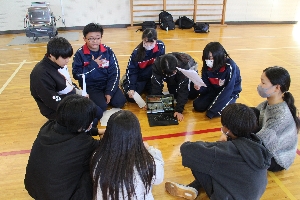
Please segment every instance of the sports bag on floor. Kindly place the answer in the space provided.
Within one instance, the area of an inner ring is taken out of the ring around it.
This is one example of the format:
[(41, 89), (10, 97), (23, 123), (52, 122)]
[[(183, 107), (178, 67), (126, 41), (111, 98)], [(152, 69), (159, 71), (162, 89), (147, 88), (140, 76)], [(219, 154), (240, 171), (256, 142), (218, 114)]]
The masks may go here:
[(201, 23), (197, 22), (194, 27), (194, 32), (197, 33), (208, 33), (209, 31), (209, 24), (207, 23)]
[(144, 21), (142, 24), (142, 31), (143, 31), (147, 28), (152, 28), (156, 29), (157, 26), (156, 25), (154, 21)]
[(183, 17), (179, 17), (179, 18), (176, 22), (175, 24), (178, 25), (179, 28), (182, 29), (189, 29), (193, 27), (194, 27), (195, 24), (193, 20), (185, 16), (181, 16)]
[(159, 15), (159, 24), (161, 29), (166, 30), (174, 30), (175, 28), (175, 23), (171, 14), (166, 11), (162, 11)]

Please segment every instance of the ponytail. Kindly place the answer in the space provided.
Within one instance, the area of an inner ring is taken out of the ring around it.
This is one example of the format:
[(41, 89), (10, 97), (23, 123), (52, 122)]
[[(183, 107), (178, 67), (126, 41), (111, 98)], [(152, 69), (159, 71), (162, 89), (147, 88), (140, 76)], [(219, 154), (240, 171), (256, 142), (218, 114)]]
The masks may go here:
[(287, 104), (293, 117), (296, 124), (297, 129), (299, 132), (300, 126), (300, 120), (298, 116), (297, 115), (297, 109), (294, 104), (294, 98), (292, 94), (289, 92), (287, 91), (283, 93), (283, 99)]
[(137, 50), (137, 54), (135, 58), (133, 59), (137, 62), (140, 62), (144, 60), (142, 59), (144, 59), (146, 55), (146, 51), (144, 47), (143, 46), (143, 42), (142, 42), (138, 45)]

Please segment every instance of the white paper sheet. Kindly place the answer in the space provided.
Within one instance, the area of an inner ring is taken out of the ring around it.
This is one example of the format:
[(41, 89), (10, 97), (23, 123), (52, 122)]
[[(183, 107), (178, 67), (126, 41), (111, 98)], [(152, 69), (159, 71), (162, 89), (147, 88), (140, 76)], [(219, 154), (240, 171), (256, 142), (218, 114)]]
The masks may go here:
[(82, 96), (86, 96), (87, 95), (86, 88), (85, 74), (82, 74), (83, 84), (82, 92)]
[(107, 126), (107, 122), (108, 122), (110, 116), (114, 113), (122, 109), (118, 108), (113, 108), (109, 110), (106, 110), (103, 114), (102, 118), (100, 120), (101, 126)]
[(133, 97), (135, 101), (138, 105), (141, 109), (142, 108), (146, 106), (146, 102), (142, 99), (142, 97), (136, 92), (135, 91)]
[(180, 71), (194, 83), (195, 85), (207, 87), (206, 85), (200, 77), (196, 71), (192, 70), (188, 70), (182, 69), (177, 67), (178, 70)]

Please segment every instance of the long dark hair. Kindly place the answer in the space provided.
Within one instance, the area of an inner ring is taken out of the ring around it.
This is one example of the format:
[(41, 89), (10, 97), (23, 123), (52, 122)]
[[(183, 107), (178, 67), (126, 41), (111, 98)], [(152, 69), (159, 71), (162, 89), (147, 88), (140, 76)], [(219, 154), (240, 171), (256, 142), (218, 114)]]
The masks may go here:
[(278, 66), (272, 66), (274, 67), (269, 67), (263, 70), (263, 71), (268, 79), (269, 79), (272, 85), (280, 85), (280, 89), (283, 94), (283, 99), (287, 104), (293, 117), (296, 124), (297, 129), (299, 132), (300, 126), (300, 121), (297, 115), (297, 109), (295, 105), (294, 104), (294, 98), (292, 94), (288, 91), (290, 86), (291, 79), (289, 74), (287, 70), (285, 68)]
[(254, 133), (258, 126), (256, 114), (255, 114), (254, 110), (247, 106), (243, 104), (239, 103), (235, 103), (233, 104), (228, 105), (222, 110), (221, 117), (221, 121), (222, 125), (229, 129), (232, 133), (234, 135), (240, 137), (245, 137), (249, 138), (250, 133)]
[[(130, 111), (122, 110), (115, 113), (109, 118), (106, 130), (99, 146), (96, 150), (91, 160), (91, 171), (93, 178), (94, 186), (94, 200), (97, 194), (97, 188), (100, 187), (102, 191), (103, 198), (104, 200), (111, 199), (119, 199), (128, 196), (128, 199), (132, 199), (136, 195), (134, 181), (134, 169), (135, 167), (145, 187), (147, 193), (150, 191), (152, 179), (156, 172), (154, 160), (152, 156), (145, 147), (142, 140), (140, 124), (136, 116)], [(120, 198), (119, 194), (123, 194)]]
[[(155, 29), (151, 28), (148, 28), (144, 30), (142, 36), (142, 40), (145, 39), (147, 39), (147, 42), (155, 42), (153, 41), (157, 40), (157, 31)], [(146, 54), (146, 51), (144, 47), (143, 46), (143, 41), (138, 45), (137, 54), (135, 60), (138, 62), (143, 61), (144, 58)]]
[(225, 65), (227, 57), (228, 58), (230, 58), (223, 46), (218, 42), (209, 42), (205, 47), (203, 51), (203, 54), (202, 59), (203, 63), (202, 72), (204, 72), (208, 70), (205, 60), (207, 60), (209, 55), (209, 52), (211, 52), (214, 60), (212, 70), (215, 71), (219, 70), (221, 67)]

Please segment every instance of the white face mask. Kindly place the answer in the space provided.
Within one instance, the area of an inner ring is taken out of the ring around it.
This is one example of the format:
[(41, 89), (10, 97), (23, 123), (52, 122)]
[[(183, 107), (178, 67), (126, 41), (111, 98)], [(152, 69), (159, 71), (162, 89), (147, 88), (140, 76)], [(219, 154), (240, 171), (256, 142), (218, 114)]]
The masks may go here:
[(154, 42), (149, 45), (147, 43), (143, 42), (143, 47), (147, 50), (152, 50), (155, 46), (156, 43)]
[(212, 68), (213, 66), (213, 60), (205, 60), (206, 64), (209, 68)]

